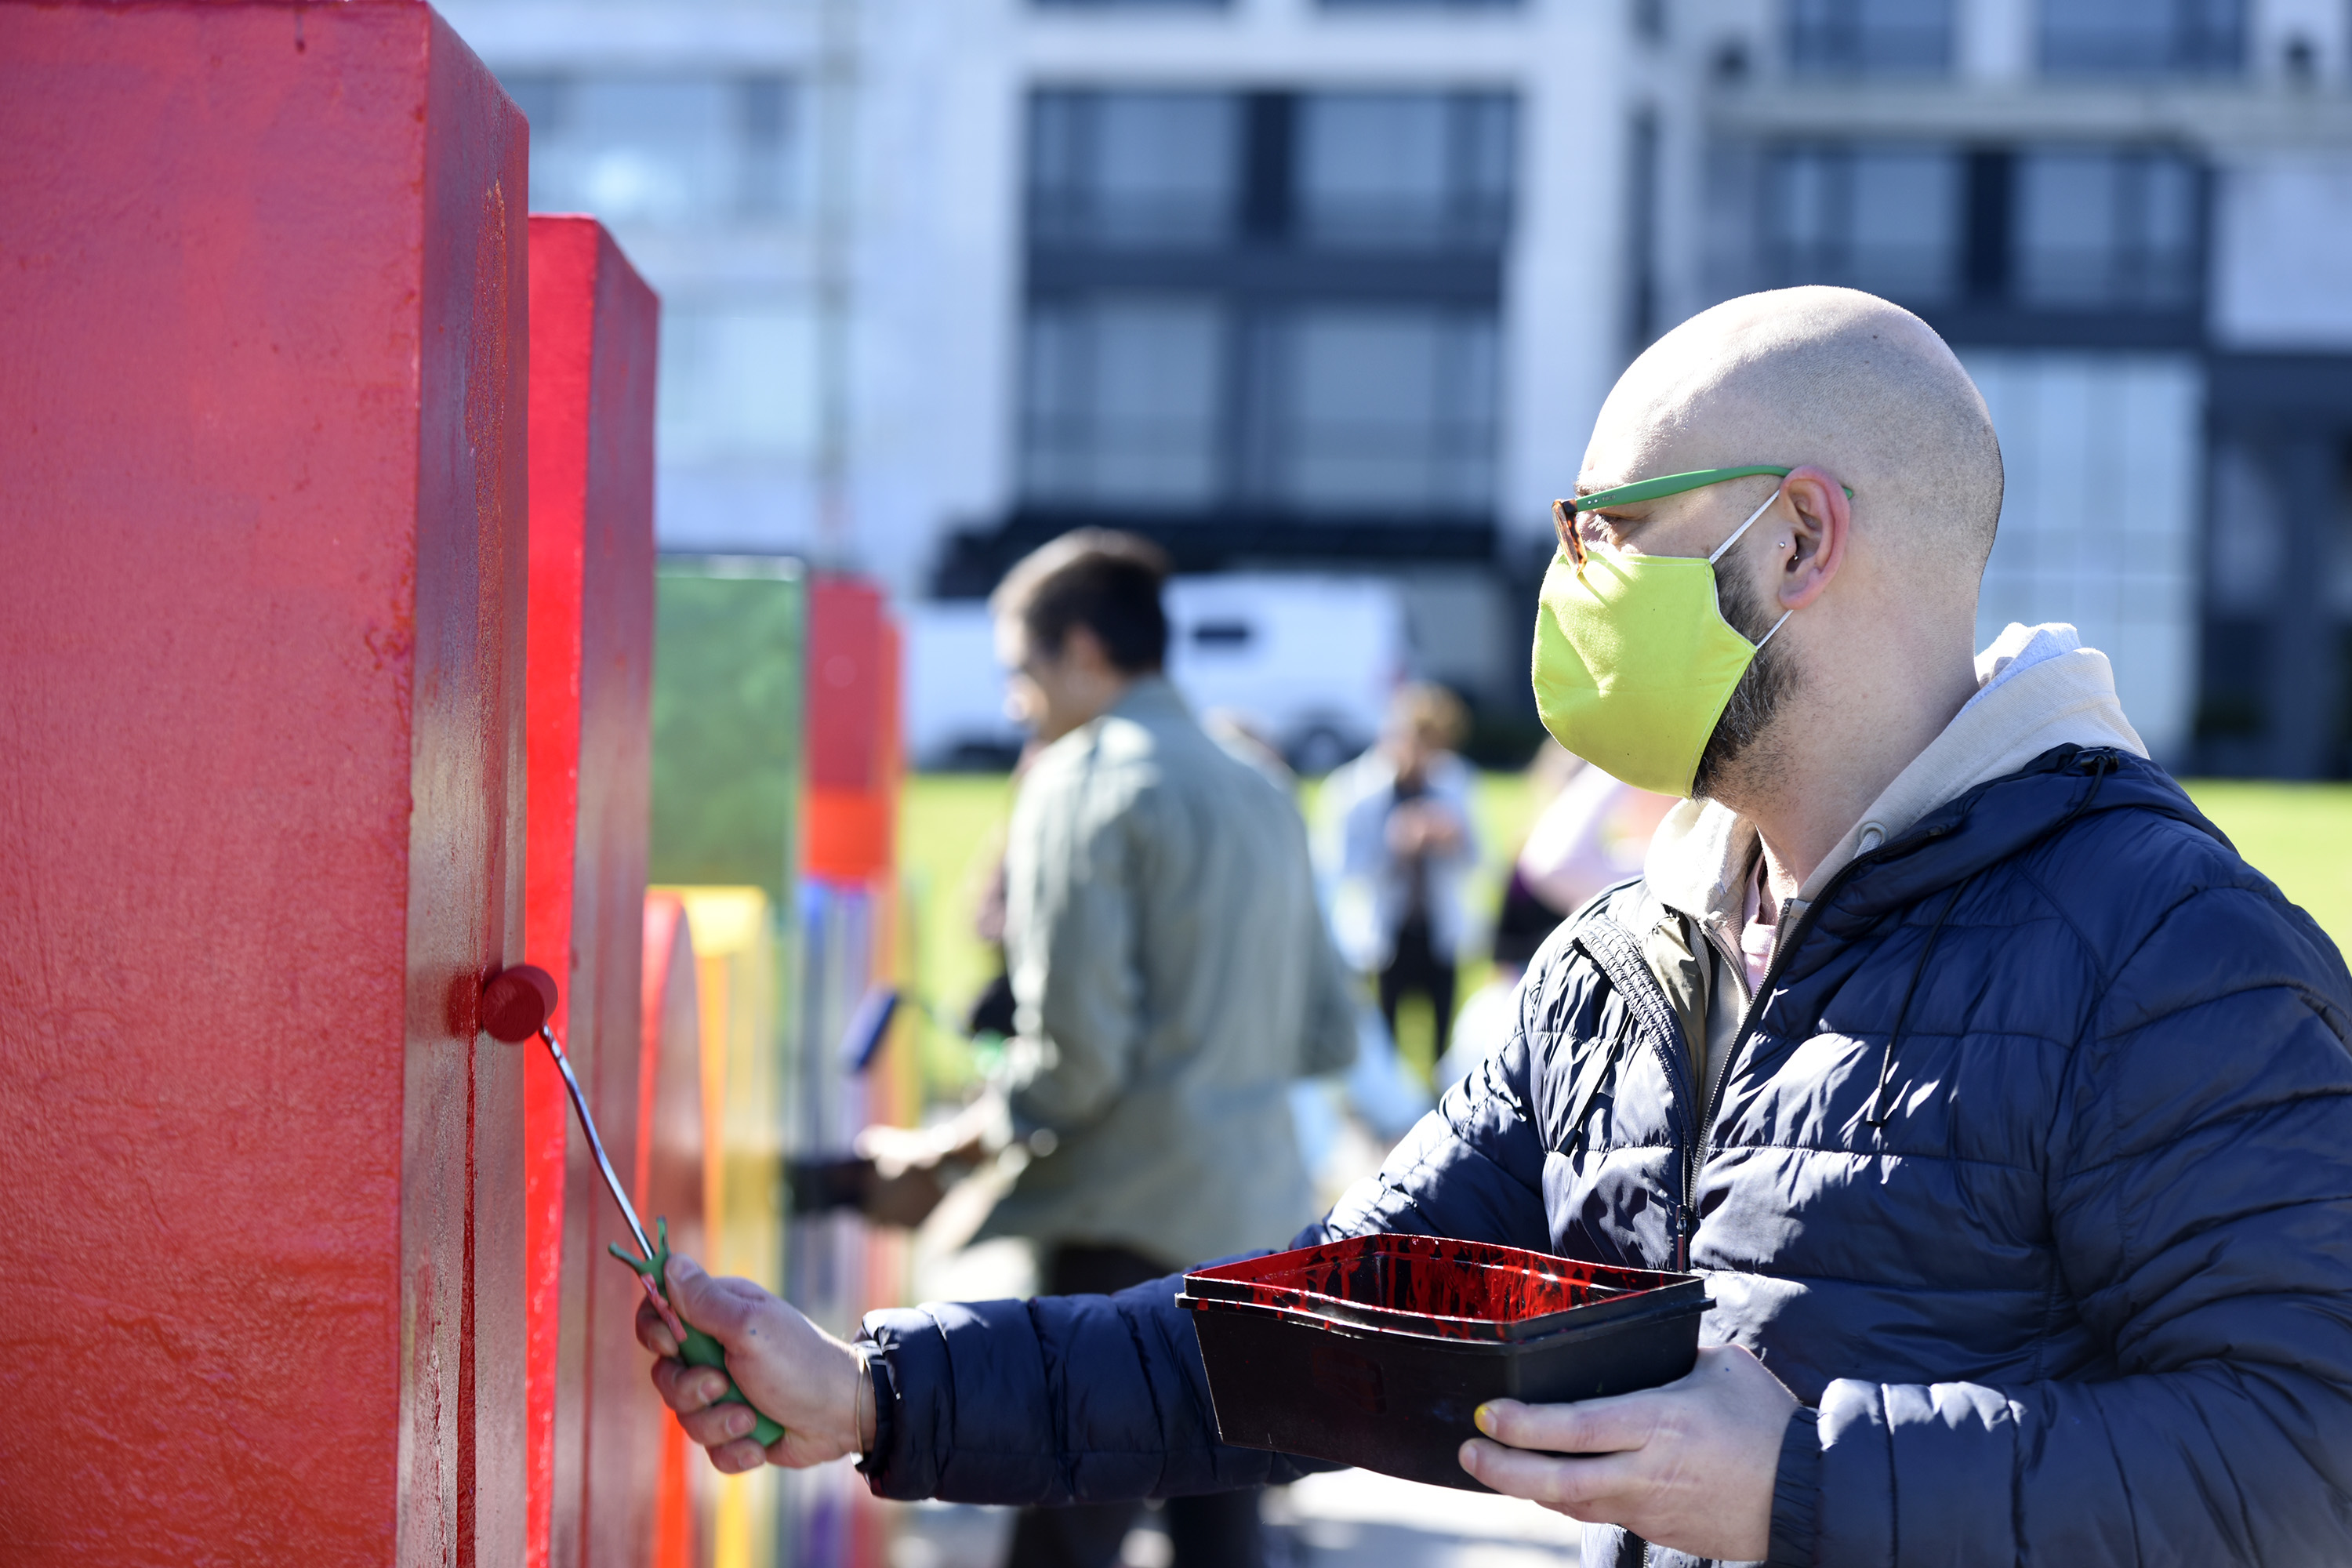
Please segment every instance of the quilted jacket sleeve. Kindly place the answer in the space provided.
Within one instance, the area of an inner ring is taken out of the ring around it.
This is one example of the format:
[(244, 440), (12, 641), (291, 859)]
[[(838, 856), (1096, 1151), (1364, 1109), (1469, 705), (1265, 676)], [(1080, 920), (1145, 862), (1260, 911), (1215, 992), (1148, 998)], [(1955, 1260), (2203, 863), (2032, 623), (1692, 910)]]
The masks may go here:
[(1785, 1443), (1774, 1523), (1773, 1563), (1866, 1565), (2010, 1562), (2054, 1565), (2352, 1563), (2352, 1057), (2346, 1048), (2352, 984), (2324, 937), (2265, 888), (2219, 886), (2191, 893), (2117, 963), (2076, 1052), (2047, 1150), (2048, 1208), (2074, 1308), (2109, 1347), (2116, 1366), (2105, 1380), (2054, 1380), (2019, 1386), (1829, 1384), (1815, 1418), (1796, 1424)]
[[(887, 1359), (897, 1397), (880, 1452), (862, 1467), (877, 1496), (1001, 1504), (1052, 1503), (1185, 1495), (1286, 1481), (1332, 1465), (1220, 1444), (1196, 1338), (1186, 1312), (1175, 1306), (1181, 1274), (1117, 1294), (929, 1306), (870, 1313), (865, 1331)], [(1455, 1087), (1391, 1154), (1386, 1167), (1295, 1244), (1378, 1230), (1415, 1231), (1538, 1247), (1547, 1245), (1540, 1187), (1542, 1152), (1525, 1116), (1528, 1047), (1520, 1037), (1501, 1057)]]
[(1539, 1251), (1550, 1250), (1551, 1242), (1542, 1188), (1545, 1152), (1531, 1114), (1530, 1076), (1536, 1066), (1535, 1037), (1522, 1026), (1503, 1050), (1444, 1092), (1440, 1101), (1391, 1152), (1379, 1175), (1348, 1191), (1323, 1222), (1303, 1234), (1297, 1246), (1370, 1233), (1413, 1233), (1486, 1241)]

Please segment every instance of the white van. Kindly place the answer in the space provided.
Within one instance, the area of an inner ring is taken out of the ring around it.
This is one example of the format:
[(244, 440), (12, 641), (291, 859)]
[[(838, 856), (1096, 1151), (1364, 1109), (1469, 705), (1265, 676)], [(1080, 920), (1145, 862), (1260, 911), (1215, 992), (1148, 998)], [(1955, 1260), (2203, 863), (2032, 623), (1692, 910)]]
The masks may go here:
[[(1395, 584), (1378, 578), (1279, 574), (1234, 574), (1171, 578), (1164, 597), (1171, 625), (1167, 671), (1200, 715), (1222, 710), (1277, 747), (1299, 772), (1321, 773), (1357, 753), (1376, 737), (1390, 693), (1406, 677), (1409, 651), (1404, 611)], [(906, 700), (908, 754), (919, 768), (1002, 764), (1016, 754), (1024, 737), (1003, 713), (1003, 674), (995, 663), (989, 615), (980, 601), (921, 602), (904, 607), (908, 665)]]

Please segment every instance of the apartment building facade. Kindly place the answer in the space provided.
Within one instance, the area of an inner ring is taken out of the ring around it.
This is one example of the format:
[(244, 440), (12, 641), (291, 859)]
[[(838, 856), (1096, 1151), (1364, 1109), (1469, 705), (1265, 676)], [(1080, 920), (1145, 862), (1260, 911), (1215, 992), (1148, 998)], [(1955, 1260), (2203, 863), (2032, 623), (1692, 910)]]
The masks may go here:
[(535, 206), (599, 211), (666, 296), (660, 527), (670, 549), (785, 551), (857, 562), (910, 595), (977, 594), (1030, 544), (1082, 521), (1150, 531), (1189, 568), (1277, 567), (1388, 575), (1403, 588), (1423, 666), (1496, 704), (1513, 700), (1530, 579), (1601, 396), (1640, 344), (1696, 309), (1747, 289), (1822, 280), (1870, 289), (1916, 308), (1954, 343), (1987, 391), (2010, 458), (2011, 493), (1984, 598), (1986, 636), (2011, 618), (2073, 620), (2116, 657), (2126, 704), (2161, 757), (2180, 766), (2312, 777), (2352, 766), (2352, 13), (2337, 0), (775, 0), (771, 4), (465, 0), (449, 12), (533, 116)]

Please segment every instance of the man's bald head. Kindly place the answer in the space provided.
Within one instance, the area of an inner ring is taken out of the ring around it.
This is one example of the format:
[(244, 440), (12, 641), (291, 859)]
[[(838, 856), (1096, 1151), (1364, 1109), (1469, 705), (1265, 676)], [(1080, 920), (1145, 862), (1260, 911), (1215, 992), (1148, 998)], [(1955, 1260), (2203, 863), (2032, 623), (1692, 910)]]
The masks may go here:
[(1586, 459), (1583, 485), (1596, 489), (1675, 472), (1754, 464), (1821, 465), (1851, 487), (1856, 542), (1973, 594), (1993, 541), (2004, 485), (1998, 442), (1982, 397), (1948, 346), (1919, 318), (1875, 296), (1843, 289), (1807, 287), (1742, 296), (1692, 317), (1656, 342), (1625, 372), (1602, 408)]

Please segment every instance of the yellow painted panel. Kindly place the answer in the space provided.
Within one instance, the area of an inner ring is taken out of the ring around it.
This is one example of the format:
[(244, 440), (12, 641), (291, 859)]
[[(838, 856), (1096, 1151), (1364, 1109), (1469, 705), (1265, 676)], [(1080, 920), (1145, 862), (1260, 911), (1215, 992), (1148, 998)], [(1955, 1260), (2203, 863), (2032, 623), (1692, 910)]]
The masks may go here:
[[(782, 953), (774, 911), (764, 891), (755, 887), (669, 888), (685, 903), (694, 942), (700, 1015), (707, 1266), (717, 1274), (740, 1276), (779, 1292), (782, 1283), (782, 1159), (778, 978)], [(712, 1568), (775, 1568), (778, 1472), (764, 1469), (719, 1479)]]

